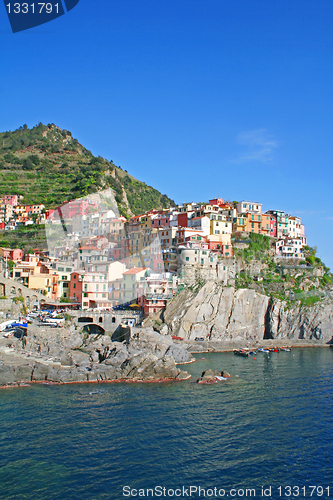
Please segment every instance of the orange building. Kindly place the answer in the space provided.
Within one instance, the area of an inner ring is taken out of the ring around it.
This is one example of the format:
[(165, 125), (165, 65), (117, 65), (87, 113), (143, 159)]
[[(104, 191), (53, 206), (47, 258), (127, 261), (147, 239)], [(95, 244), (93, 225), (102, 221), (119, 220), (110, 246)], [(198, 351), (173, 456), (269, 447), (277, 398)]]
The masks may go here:
[(269, 236), (271, 235), (271, 216), (266, 214), (261, 214), (261, 234)]
[(247, 231), (252, 233), (261, 234), (261, 214), (256, 214), (248, 213), (246, 214), (247, 222)]

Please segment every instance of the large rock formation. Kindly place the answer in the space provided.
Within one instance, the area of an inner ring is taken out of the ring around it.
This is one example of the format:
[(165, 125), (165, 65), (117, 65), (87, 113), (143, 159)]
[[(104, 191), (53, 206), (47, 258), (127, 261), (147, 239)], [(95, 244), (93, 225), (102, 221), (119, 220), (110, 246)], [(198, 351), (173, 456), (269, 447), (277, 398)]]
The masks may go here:
[(159, 335), (151, 329), (142, 330), (138, 339), (126, 343), (112, 342), (110, 336), (82, 335), (71, 329), (65, 329), (41, 328), (37, 326), (29, 328), (28, 336), (21, 340), (13, 338), (0, 340), (0, 386), (12, 383), (27, 382), (54, 382), (58, 383), (100, 381), (149, 381), (182, 380), (188, 378), (188, 374), (177, 367), (175, 363), (186, 363), (192, 360), (191, 355), (186, 349), (173, 343), (171, 337)]
[(252, 341), (259, 341), (265, 338), (270, 339), (299, 339), (317, 341), (321, 343), (326, 343), (331, 341), (333, 333), (333, 301), (327, 298), (310, 307), (301, 306), (299, 301), (288, 307), (287, 302), (273, 301), (267, 296), (250, 289), (237, 289), (211, 281), (207, 282), (196, 294), (187, 288), (171, 301), (164, 312), (164, 321), (168, 327), (168, 333), (185, 339), (192, 340), (199, 337), (205, 340), (238, 342), (243, 340)]

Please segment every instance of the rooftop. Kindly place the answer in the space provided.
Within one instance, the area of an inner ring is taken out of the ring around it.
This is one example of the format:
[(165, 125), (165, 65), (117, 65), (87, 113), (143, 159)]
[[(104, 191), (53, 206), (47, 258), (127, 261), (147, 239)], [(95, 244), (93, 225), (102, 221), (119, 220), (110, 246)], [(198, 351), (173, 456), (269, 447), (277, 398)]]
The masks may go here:
[(132, 275), (137, 274), (141, 272), (146, 270), (148, 268), (133, 268), (123, 273), (123, 275)]

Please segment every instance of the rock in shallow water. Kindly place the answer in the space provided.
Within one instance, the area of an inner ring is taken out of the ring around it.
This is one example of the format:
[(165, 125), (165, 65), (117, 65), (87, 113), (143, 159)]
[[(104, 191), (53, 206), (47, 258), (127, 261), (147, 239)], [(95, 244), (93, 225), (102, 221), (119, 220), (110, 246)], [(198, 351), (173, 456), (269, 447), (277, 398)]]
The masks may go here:
[(228, 372), (224, 371), (205, 370), (207, 371), (202, 372), (201, 376), (197, 381), (197, 383), (202, 384), (210, 384), (217, 383), (219, 382), (228, 380), (231, 376)]

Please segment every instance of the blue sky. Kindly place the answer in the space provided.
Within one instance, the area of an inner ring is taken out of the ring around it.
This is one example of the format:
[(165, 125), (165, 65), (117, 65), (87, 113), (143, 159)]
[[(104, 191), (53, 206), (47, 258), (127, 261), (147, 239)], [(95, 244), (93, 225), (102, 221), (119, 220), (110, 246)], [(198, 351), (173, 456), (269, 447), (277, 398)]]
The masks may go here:
[(331, 1), (203, 0), (181, 1), (81, 0), (73, 10), (48, 24), (12, 35), (4, 6), (0, 5), (1, 75), (0, 84), (0, 131), (12, 130), (23, 124), (52, 123), (71, 131), (76, 138), (95, 154), (111, 159), (134, 176), (155, 187), (180, 203), (186, 201), (203, 201), (216, 196), (233, 200), (246, 199), (263, 202), (263, 209), (280, 209), (302, 217), (310, 245), (318, 245), (318, 255), (333, 269), (333, 213), (331, 209), (332, 190), (333, 128), (333, 5)]

